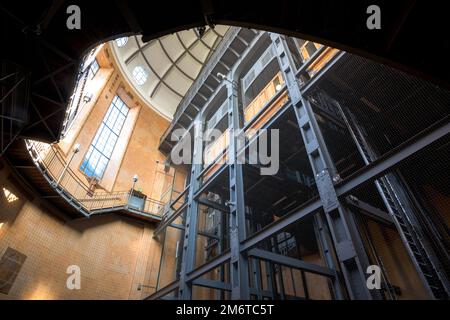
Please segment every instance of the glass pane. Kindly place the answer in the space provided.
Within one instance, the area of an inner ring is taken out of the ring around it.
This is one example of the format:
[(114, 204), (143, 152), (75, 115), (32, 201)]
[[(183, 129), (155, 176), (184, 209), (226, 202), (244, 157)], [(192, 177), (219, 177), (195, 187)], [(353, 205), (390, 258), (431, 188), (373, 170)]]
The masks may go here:
[(115, 96), (100, 126), (80, 168), (86, 175), (90, 176), (94, 175), (100, 179), (103, 175), (118, 139), (119, 134), (125, 122), (128, 112), (128, 108), (118, 96)]

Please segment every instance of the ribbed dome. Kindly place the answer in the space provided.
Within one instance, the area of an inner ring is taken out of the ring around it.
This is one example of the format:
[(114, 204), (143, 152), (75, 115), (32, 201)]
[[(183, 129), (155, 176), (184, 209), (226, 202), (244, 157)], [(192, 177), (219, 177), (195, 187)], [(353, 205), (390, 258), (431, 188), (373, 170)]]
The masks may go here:
[(113, 51), (122, 71), (130, 82), (144, 99), (159, 112), (166, 117), (171, 119), (178, 105), (223, 37), (229, 27), (220, 25), (212, 29), (207, 27), (204, 34), (200, 39), (196, 29), (186, 30), (162, 37), (146, 43), (141, 42), (141, 36), (135, 36), (117, 39), (112, 42)]

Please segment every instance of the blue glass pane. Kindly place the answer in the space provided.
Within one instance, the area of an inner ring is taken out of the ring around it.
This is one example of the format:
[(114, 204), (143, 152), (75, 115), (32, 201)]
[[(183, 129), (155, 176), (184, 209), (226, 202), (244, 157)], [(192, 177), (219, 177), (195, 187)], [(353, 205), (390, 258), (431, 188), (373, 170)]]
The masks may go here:
[(98, 130), (90, 147), (80, 168), (87, 176), (94, 176), (100, 178), (103, 176), (118, 139), (121, 130), (125, 122), (129, 109), (118, 96), (115, 96)]

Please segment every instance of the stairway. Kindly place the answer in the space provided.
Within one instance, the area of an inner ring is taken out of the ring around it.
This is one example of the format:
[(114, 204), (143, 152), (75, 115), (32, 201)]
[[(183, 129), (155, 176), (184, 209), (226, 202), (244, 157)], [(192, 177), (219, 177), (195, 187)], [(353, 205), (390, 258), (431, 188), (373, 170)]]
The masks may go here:
[[(395, 224), (405, 246), (423, 282), (427, 284), (428, 290), (432, 296), (437, 299), (448, 299), (449, 295), (443, 281), (440, 277), (434, 262), (426, 248), (423, 237), (414, 226), (409, 217), (410, 214), (399, 199), (394, 187), (392, 185), (388, 174), (375, 181), (375, 185)], [(341, 115), (347, 126), (366, 165), (376, 160), (376, 155), (372, 152), (356, 122), (349, 110), (349, 119), (344, 111), (338, 103), (336, 103)]]
[(91, 192), (87, 186), (69, 170), (64, 172), (60, 175), (60, 171), (55, 171), (55, 167), (60, 169), (67, 165), (57, 152), (52, 149), (44, 159), (39, 159), (39, 143), (33, 144), (27, 143), (23, 140), (16, 140), (9, 148), (3, 158), (9, 165), (19, 183), (25, 187), (30, 195), (37, 196), (50, 210), (66, 220), (82, 218), (89, 218), (100, 214), (115, 213), (122, 214), (150, 222), (160, 222), (161, 218), (158, 213), (161, 203), (147, 198), (141, 211), (129, 205), (130, 190), (111, 193), (107, 192)]

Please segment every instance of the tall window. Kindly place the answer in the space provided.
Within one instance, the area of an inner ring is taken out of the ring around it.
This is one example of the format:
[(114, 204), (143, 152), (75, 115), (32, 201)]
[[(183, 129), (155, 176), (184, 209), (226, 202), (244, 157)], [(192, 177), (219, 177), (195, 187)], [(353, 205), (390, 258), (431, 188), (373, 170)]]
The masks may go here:
[(101, 179), (108, 163), (110, 159), (119, 136), (128, 113), (129, 109), (121, 99), (117, 96), (115, 96), (90, 147), (80, 168), (87, 176)]
[(123, 37), (119, 38), (115, 40), (118, 47), (122, 47), (125, 46), (128, 40), (128, 37)]
[(94, 78), (100, 68), (97, 60), (98, 59), (94, 59), (91, 64), (89, 70), (91, 79)]

